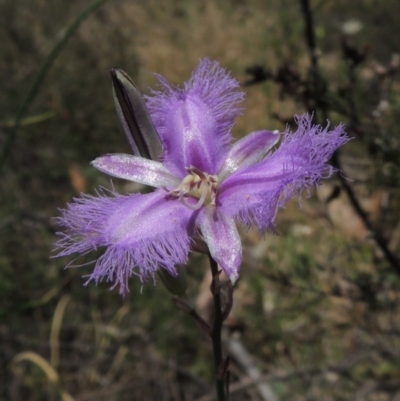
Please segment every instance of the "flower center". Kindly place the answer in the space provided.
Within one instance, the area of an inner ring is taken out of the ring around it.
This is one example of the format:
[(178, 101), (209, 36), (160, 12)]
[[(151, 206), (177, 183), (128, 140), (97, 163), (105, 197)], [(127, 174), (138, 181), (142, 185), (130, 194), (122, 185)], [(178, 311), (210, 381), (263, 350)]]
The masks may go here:
[[(218, 177), (214, 175), (210, 175), (200, 170), (193, 166), (190, 166), (185, 168), (188, 174), (175, 189), (169, 192), (169, 195), (180, 199), (183, 204), (193, 210), (197, 210), (205, 204), (215, 205)], [(198, 199), (196, 204), (189, 203), (186, 198), (189, 197)]]

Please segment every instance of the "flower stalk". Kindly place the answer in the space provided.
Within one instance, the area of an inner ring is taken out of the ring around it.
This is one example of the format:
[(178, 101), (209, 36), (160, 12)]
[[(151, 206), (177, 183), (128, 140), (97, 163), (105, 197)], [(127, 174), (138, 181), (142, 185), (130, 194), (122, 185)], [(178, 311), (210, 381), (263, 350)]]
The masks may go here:
[(210, 266), (212, 273), (212, 283), (210, 288), (213, 296), (214, 308), (214, 320), (212, 330), (210, 335), (212, 340), (215, 371), (215, 381), (217, 397), (218, 401), (226, 401), (226, 393), (228, 386), (226, 382), (227, 372), (227, 360), (223, 361), (222, 350), (222, 327), (224, 319), (224, 314), (222, 309), (221, 294), (220, 277), (221, 271), (219, 271), (217, 262), (212, 257), (210, 253), (209, 256)]

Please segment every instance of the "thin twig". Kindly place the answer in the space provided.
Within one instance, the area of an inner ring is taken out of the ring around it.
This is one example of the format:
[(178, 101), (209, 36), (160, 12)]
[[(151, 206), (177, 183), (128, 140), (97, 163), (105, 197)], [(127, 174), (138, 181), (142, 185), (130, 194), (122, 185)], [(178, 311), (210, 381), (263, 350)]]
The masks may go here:
[[(371, 222), (367, 213), (363, 209), (354, 192), (349, 184), (348, 180), (343, 176), (339, 173), (339, 178), (341, 182), (342, 187), (345, 191), (348, 197), (353, 208), (357, 214), (361, 219), (366, 227), (371, 233), (374, 240), (383, 253), (386, 259), (396, 273), (396, 274), (400, 275), (400, 265), (399, 261), (395, 255), (391, 252), (388, 246), (387, 242), (381, 233)], [(336, 154), (333, 157), (333, 163), (335, 167), (341, 170), (341, 165), (339, 160)]]
[[(253, 358), (245, 348), (242, 343), (238, 338), (231, 336), (228, 341), (228, 349), (230, 354), (239, 363), (246, 374), (249, 378), (257, 382), (262, 376), (260, 371), (254, 362)], [(257, 390), (259, 394), (263, 401), (278, 401), (278, 397), (276, 395), (273, 391), (270, 385), (265, 381), (261, 381), (256, 384)]]
[[(310, 7), (309, 0), (300, 0), (303, 15), (305, 24), (305, 37), (309, 51), (311, 67), (311, 74), (313, 78), (313, 94), (315, 97), (316, 105), (322, 112), (322, 116), (325, 122), (328, 118), (328, 114), (327, 103), (322, 99), (327, 94), (320, 89), (324, 87), (321, 82), (321, 78), (316, 50), (315, 30), (312, 11)], [(372, 224), (367, 214), (363, 209), (354, 192), (345, 177), (339, 174), (339, 178), (342, 186), (346, 193), (354, 210), (361, 219), (367, 228), (372, 234), (373, 238), (383, 253), (386, 259), (397, 274), (400, 275), (400, 265), (399, 261), (394, 254), (390, 251), (383, 235)], [(333, 156), (333, 163), (336, 168), (342, 171), (337, 150)], [(354, 109), (351, 117), (353, 121), (358, 121), (358, 117), (353, 115)], [(315, 120), (318, 120), (316, 113), (314, 116)], [(351, 80), (356, 80), (352, 76)]]
[[(314, 98), (316, 105), (322, 112), (322, 120), (326, 121), (328, 112), (327, 111), (327, 89), (320, 74), (317, 51), (315, 31), (313, 15), (309, 2), (309, 0), (300, 0), (301, 6), (305, 24), (305, 36), (309, 54), (310, 62), (310, 73), (311, 77), (310, 88), (311, 93)], [(314, 110), (314, 119), (318, 121), (318, 110)]]
[[(230, 390), (231, 394), (244, 390), (263, 382), (284, 382), (309, 376), (323, 375), (332, 372), (344, 375), (347, 375), (351, 368), (359, 363), (371, 358), (371, 355), (365, 353), (351, 356), (338, 364), (325, 367), (305, 367), (286, 372), (267, 374), (260, 376), (257, 380), (247, 377), (231, 385)], [(196, 401), (213, 401), (214, 397), (210, 393), (195, 400)]]

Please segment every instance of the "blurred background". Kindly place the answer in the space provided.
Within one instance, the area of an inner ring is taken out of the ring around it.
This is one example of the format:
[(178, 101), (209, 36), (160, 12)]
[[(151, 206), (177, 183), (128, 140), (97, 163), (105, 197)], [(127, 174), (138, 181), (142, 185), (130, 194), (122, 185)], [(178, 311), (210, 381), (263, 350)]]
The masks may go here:
[[(218, 61), (241, 82), (246, 93), (245, 114), (238, 119), (233, 134), (237, 139), (256, 129), (284, 130), (287, 124), (293, 126), (293, 115), (313, 110), (316, 123), (344, 123), (352, 139), (331, 162), (344, 171), (301, 200), (295, 198), (278, 214), (277, 229), (280, 235), (267, 234), (261, 238), (256, 231), (242, 229), (244, 259), (232, 314), (226, 324), (224, 344), (231, 354), (231, 400), (380, 400), (400, 400), (400, 189), (400, 52), (399, 45), (400, 3), (396, 0), (297, 0), (211, 0), (207, 1), (167, 0), (101, 0), (82, 16), (90, 4), (88, 0), (50, 1), (1, 0), (0, 5), (0, 152), (1, 185), (0, 232), (0, 400), (161, 400), (165, 401), (212, 400), (211, 342), (195, 323), (175, 306), (163, 286), (131, 280), (129, 299), (122, 300), (117, 291), (109, 291), (109, 284), (82, 286), (92, 266), (63, 269), (74, 258), (50, 259), (57, 229), (52, 217), (81, 192), (93, 193), (98, 186), (111, 187), (110, 178), (91, 167), (88, 163), (103, 153), (131, 152), (114, 111), (109, 71), (114, 65), (128, 72), (145, 95), (156, 84), (155, 71), (176, 85), (185, 82), (201, 58), (208, 57)], [(194, 253), (186, 270), (192, 298), (203, 316), (209, 316), (209, 282), (207, 260)], [(139, 189), (126, 181), (112, 180), (121, 194)], [(81, 262), (89, 262), (97, 256), (92, 253)], [(251, 369), (262, 377), (256, 382)]]

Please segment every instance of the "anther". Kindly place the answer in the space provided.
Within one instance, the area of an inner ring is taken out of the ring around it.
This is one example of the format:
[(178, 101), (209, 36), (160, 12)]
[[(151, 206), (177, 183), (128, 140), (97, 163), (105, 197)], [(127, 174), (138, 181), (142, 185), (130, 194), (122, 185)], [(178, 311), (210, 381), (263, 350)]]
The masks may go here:
[[(218, 177), (205, 173), (193, 166), (190, 166), (185, 169), (189, 173), (174, 190), (170, 191), (169, 194), (174, 197), (178, 197), (184, 205), (193, 210), (197, 210), (203, 206), (207, 201), (211, 204), (215, 204)], [(199, 200), (194, 204), (188, 201), (188, 197), (189, 197)]]

